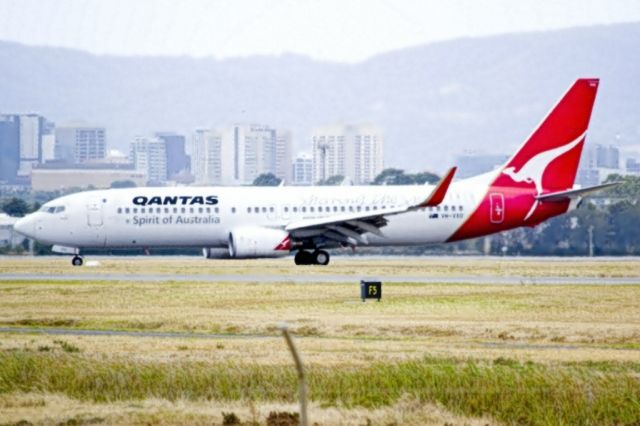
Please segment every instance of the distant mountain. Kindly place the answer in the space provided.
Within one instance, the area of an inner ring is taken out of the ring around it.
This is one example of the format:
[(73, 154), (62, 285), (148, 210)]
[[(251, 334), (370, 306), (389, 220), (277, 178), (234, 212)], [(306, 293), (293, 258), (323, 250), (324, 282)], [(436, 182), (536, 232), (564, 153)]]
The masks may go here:
[(455, 154), (467, 149), (491, 152), (511, 152), (529, 134), (553, 104), (577, 77), (596, 76), (602, 80), (589, 135), (589, 143), (610, 143), (618, 133), (622, 144), (640, 144), (640, 23), (455, 40), (394, 51), (354, 65), (320, 62), (296, 55), (219, 60), (184, 57), (130, 57), (98, 56), (74, 50), (28, 46), (0, 41), (0, 112), (39, 112), (58, 123), (78, 119), (106, 125), (110, 145), (125, 150), (133, 136), (160, 130), (176, 130), (189, 134), (197, 127), (236, 122), (257, 122), (292, 128), (298, 149), (309, 149), (310, 127), (337, 122), (373, 122), (382, 125), (386, 136), (386, 164), (413, 170), (426, 169), (441, 171), (451, 163)]

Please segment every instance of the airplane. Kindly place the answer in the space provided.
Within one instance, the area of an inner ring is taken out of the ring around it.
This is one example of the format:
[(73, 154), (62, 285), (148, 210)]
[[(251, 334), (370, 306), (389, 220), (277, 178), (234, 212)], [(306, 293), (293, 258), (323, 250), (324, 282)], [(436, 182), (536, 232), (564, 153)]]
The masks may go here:
[(369, 246), (418, 245), (453, 242), (487, 235), (523, 226), (533, 227), (548, 219), (575, 209), (583, 198), (590, 193), (616, 184), (610, 183), (584, 188), (574, 188), (574, 182), (599, 82), (597, 78), (581, 78), (576, 81), (511, 158), (501, 167), (475, 177), (454, 181), (455, 167), (451, 168), (436, 185), (393, 186), (241, 187), (147, 187), (88, 191), (60, 197), (44, 204), (41, 209), (17, 221), (13, 229), (29, 238), (53, 245), (53, 252), (73, 255), (72, 265), (82, 266), (81, 249), (93, 248), (202, 247), (205, 258), (256, 258), (285, 256), (295, 252), (294, 260), (297, 265), (327, 265), (330, 260), (328, 249)]

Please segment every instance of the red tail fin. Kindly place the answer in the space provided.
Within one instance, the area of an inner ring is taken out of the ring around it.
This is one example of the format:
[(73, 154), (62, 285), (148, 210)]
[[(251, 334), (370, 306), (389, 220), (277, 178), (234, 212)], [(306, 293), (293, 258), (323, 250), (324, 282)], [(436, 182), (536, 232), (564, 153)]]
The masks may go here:
[(512, 158), (508, 161), (494, 184), (496, 186), (514, 186), (514, 183), (526, 182), (535, 184), (539, 196), (544, 192), (570, 189), (574, 182), (599, 82), (599, 79), (579, 79), (572, 86)]
[(516, 153), (502, 168), (495, 179), (489, 186), (485, 195), (476, 209), (447, 241), (453, 241), (485, 235), (524, 225), (532, 226), (544, 220), (565, 212), (569, 202), (541, 203), (537, 197), (545, 193), (571, 189), (575, 178), (599, 82), (599, 79), (578, 79)]

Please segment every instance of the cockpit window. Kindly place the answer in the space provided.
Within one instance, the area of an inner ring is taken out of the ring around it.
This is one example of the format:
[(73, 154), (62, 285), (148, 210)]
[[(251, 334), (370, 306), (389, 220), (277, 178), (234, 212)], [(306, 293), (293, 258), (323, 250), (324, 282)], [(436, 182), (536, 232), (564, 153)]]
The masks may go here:
[(41, 207), (39, 211), (42, 212), (50, 213), (51, 214), (64, 212), (66, 207), (62, 206), (52, 206), (46, 205)]

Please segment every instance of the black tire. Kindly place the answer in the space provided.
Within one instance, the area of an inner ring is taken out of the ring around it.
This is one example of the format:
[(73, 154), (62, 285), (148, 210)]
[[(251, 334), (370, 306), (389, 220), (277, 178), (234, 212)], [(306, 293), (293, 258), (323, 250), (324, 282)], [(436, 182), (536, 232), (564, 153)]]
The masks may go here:
[(313, 263), (313, 259), (312, 254), (308, 252), (303, 250), (299, 250), (296, 254), (294, 258), (294, 261), (296, 265), (309, 265)]
[(321, 265), (328, 265), (330, 260), (330, 256), (328, 252), (324, 250), (318, 250), (313, 253), (313, 258), (314, 264)]
[(73, 266), (82, 266), (83, 262), (83, 260), (82, 258), (78, 256), (74, 256), (72, 259), (72, 262), (71, 262)]

